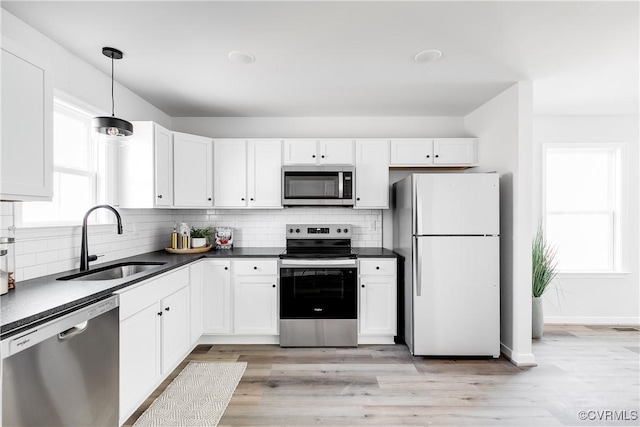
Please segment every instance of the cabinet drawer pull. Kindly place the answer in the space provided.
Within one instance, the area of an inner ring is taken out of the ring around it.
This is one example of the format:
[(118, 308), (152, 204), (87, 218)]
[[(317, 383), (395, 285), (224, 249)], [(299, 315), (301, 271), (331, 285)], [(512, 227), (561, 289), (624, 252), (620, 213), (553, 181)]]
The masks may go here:
[(166, 307), (165, 310), (165, 311), (169, 312), (170, 311), (170, 307)]
[(381, 268), (378, 266), (376, 266), (376, 270), (379, 270)]
[(162, 199), (163, 196), (161, 195), (156, 196), (160, 199)]
[(254, 266), (253, 269), (256, 270), (257, 270), (257, 266)]

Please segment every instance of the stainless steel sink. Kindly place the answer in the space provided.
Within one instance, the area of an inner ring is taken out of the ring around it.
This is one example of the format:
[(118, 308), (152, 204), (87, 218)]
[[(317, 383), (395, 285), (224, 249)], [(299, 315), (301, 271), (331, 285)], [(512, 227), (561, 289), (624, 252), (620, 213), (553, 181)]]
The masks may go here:
[(57, 280), (93, 281), (120, 279), (153, 269), (159, 266), (166, 264), (166, 262), (127, 262), (113, 265), (58, 278)]

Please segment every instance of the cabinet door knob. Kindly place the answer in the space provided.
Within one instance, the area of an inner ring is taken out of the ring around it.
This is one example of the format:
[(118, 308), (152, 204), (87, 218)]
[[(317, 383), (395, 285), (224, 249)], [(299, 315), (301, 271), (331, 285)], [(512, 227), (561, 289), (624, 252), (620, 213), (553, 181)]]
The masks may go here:
[(359, 196), (357, 199), (356, 197), (356, 201), (360, 201), (360, 200)]
[(245, 198), (241, 198), (241, 201), (245, 201)]
[(364, 283), (363, 285), (361, 285), (362, 288), (366, 288), (365, 287)]
[(156, 196), (160, 199), (162, 199), (163, 196), (161, 195)]
[(210, 201), (213, 199), (209, 197), (207, 200)]
[(161, 311), (157, 313), (158, 316), (162, 316), (163, 313)]
[(256, 270), (257, 270), (257, 266), (254, 266), (253, 269)]
[(170, 311), (170, 307), (166, 307), (165, 310), (165, 311), (169, 312)]
[(276, 285), (274, 284), (271, 285), (273, 286), (271, 287), (276, 288)]
[(312, 158), (316, 158), (316, 157), (315, 153), (313, 156), (312, 154)]
[(325, 158), (325, 155), (321, 155), (321, 158)]
[(426, 155), (426, 158), (430, 158), (430, 155)]
[(436, 153), (435, 158), (438, 158), (440, 156), (437, 154)]
[(226, 266), (225, 265), (224, 270), (228, 270), (228, 267)]
[(378, 266), (376, 266), (376, 270), (379, 270), (381, 268)]
[(254, 198), (250, 198), (250, 201), (254, 201)]

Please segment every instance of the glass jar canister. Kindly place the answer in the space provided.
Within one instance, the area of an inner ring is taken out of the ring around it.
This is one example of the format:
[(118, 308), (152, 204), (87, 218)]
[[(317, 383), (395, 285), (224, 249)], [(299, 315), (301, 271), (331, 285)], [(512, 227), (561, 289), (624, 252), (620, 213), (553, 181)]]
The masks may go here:
[(7, 250), (0, 249), (0, 295), (5, 295), (8, 291), (8, 282), (7, 259)]
[(6, 269), (4, 270), (7, 274), (7, 281), (8, 289), (10, 290), (15, 288), (15, 237), (0, 237), (0, 250), (6, 251), (5, 257), (6, 261)]

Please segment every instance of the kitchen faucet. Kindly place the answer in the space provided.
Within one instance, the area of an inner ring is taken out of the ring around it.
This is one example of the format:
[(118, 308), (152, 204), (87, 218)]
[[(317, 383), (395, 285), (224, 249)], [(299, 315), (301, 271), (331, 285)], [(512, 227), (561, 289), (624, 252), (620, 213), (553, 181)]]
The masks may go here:
[(97, 255), (88, 255), (87, 223), (88, 218), (91, 212), (95, 210), (100, 208), (104, 208), (110, 210), (115, 214), (117, 221), (117, 230), (118, 234), (123, 234), (123, 231), (121, 217), (116, 209), (109, 205), (98, 205), (89, 209), (86, 213), (83, 220), (82, 229), (81, 249), (80, 258), (80, 271), (85, 271), (89, 269), (89, 262), (97, 259)]

